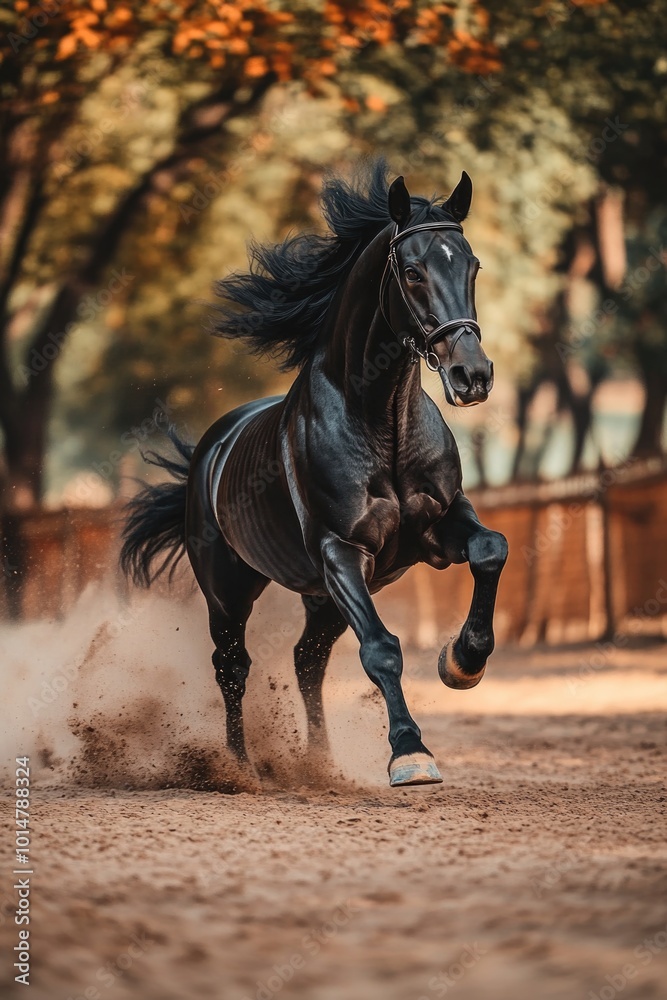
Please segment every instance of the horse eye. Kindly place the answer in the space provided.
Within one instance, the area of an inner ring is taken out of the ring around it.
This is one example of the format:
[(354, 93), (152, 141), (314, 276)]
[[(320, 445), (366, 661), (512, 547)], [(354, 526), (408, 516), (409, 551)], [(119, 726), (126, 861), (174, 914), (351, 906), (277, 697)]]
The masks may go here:
[(406, 279), (410, 282), (416, 282), (421, 280), (420, 276), (416, 270), (411, 267), (407, 267), (404, 272)]

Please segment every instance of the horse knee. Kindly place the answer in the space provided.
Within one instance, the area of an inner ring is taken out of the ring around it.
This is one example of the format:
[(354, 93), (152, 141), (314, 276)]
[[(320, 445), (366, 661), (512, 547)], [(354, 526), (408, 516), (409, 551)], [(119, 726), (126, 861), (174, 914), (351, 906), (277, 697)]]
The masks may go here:
[(397, 637), (388, 633), (362, 642), (360, 653), (363, 666), (371, 680), (382, 689), (388, 680), (401, 677), (403, 664), (400, 644)]
[(502, 570), (508, 557), (508, 546), (505, 536), (498, 532), (489, 530), (485, 530), (476, 533), (469, 540), (467, 548), (468, 560), (472, 572), (490, 576), (498, 576)]

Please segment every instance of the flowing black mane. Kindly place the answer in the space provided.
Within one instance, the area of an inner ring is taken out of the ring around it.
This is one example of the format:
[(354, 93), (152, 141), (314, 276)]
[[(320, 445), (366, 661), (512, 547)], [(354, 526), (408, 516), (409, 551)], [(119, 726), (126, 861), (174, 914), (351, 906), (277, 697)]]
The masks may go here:
[[(322, 211), (330, 231), (324, 235), (310, 233), (289, 236), (280, 244), (264, 246), (252, 243), (249, 248), (250, 270), (245, 273), (235, 273), (216, 283), (215, 291), (224, 302), (218, 307), (213, 332), (222, 337), (246, 340), (249, 349), (256, 353), (268, 353), (280, 358), (283, 371), (302, 366), (311, 354), (336, 291), (366, 247), (391, 221), (388, 209), (388, 167), (383, 158), (369, 162), (351, 184), (333, 176), (326, 183), (321, 197)], [(413, 224), (431, 221), (451, 220), (443, 199), (412, 197)]]

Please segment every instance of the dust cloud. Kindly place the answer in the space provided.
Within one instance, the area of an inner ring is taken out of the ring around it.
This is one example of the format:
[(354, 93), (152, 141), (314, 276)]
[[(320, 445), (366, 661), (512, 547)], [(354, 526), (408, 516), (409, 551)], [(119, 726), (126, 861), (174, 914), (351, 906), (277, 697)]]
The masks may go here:
[[(334, 761), (311, 760), (305, 748), (305, 714), (294, 676), (292, 650), (304, 621), (299, 598), (273, 587), (258, 601), (248, 628), (248, 645), (253, 661), (244, 705), (247, 743), (255, 772), (240, 767), (225, 746), (224, 702), (214, 679), (205, 603), (199, 593), (172, 594), (132, 591), (127, 601), (108, 585), (89, 587), (63, 620), (3, 624), (0, 628), (4, 657), (0, 695), (14, 710), (6, 719), (2, 736), (3, 784), (7, 780), (16, 756), (30, 755), (34, 778), (43, 785), (138, 789), (185, 788), (222, 792), (259, 791), (258, 775), (263, 785), (291, 788), (358, 780), (383, 784), (388, 749), (384, 713), (359, 665), (351, 671), (346, 655), (342, 670), (336, 670), (335, 652), (325, 686), (325, 703)], [(346, 636), (338, 645), (354, 650), (354, 638)]]

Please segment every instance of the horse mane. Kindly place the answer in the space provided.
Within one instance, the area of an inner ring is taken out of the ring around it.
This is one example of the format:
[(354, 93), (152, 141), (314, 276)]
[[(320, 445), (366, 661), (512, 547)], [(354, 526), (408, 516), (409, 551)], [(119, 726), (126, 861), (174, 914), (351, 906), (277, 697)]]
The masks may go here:
[[(300, 368), (312, 354), (336, 291), (369, 243), (392, 221), (388, 209), (388, 167), (383, 157), (365, 162), (351, 184), (333, 175), (326, 180), (321, 197), (322, 213), (330, 231), (323, 235), (314, 233), (290, 234), (279, 244), (262, 246), (252, 241), (249, 246), (249, 271), (241, 273), (236, 272), (215, 283), (214, 290), (223, 302), (217, 306), (212, 331), (217, 336), (245, 341), (253, 353), (271, 355), (279, 359), (281, 370)], [(417, 197), (412, 197), (412, 223), (451, 220), (443, 199)]]

